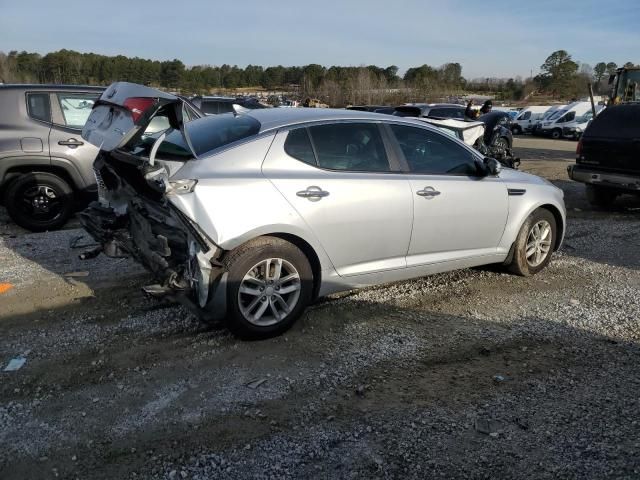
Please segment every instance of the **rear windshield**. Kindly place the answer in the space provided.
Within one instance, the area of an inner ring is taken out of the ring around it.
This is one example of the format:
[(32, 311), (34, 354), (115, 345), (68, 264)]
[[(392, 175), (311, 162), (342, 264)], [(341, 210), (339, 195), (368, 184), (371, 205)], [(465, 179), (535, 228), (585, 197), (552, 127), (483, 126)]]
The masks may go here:
[[(184, 125), (190, 139), (195, 153), (199, 156), (216, 149), (257, 134), (260, 130), (261, 124), (254, 118), (246, 115), (222, 114), (223, 115), (210, 116), (195, 120)], [(158, 158), (181, 160), (187, 160), (193, 156), (182, 134), (179, 130), (166, 131), (166, 138), (159, 147), (157, 154)], [(136, 155), (148, 155), (153, 144), (161, 132), (143, 137), (142, 151), (136, 151)]]
[(261, 125), (255, 118), (247, 115), (222, 114), (220, 115), (207, 117), (196, 120), (187, 124), (186, 129), (188, 135), (194, 148), (195, 152), (198, 156), (210, 151), (249, 137), (255, 135), (259, 132)]
[(623, 139), (631, 139), (640, 138), (640, 105), (629, 104), (610, 107), (603, 110), (592, 122), (587, 129), (584, 135), (586, 137), (603, 137)]

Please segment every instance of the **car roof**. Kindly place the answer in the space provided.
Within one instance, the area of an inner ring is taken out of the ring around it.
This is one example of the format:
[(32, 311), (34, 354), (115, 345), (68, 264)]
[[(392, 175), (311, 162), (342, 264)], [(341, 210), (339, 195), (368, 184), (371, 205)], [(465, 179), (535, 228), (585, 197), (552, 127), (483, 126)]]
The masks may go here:
[(76, 85), (48, 84), (0, 84), (0, 89), (12, 90), (10, 89), (19, 90), (59, 90), (63, 91), (70, 90), (76, 90), (103, 91), (108, 87), (100, 86)]
[(261, 132), (293, 125), (306, 123), (341, 120), (388, 121), (407, 123), (422, 126), (425, 124), (413, 119), (397, 117), (392, 117), (377, 113), (354, 110), (338, 109), (304, 108), (283, 109), (277, 108), (255, 110), (245, 113), (260, 122), (261, 126)]

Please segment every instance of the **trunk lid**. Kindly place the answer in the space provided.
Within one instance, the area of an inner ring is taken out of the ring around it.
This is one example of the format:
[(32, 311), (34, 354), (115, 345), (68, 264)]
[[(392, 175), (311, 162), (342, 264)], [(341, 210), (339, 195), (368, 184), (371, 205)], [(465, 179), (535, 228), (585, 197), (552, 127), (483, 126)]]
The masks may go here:
[[(163, 130), (172, 129), (178, 130), (184, 135), (183, 100), (176, 96), (146, 86), (125, 82), (116, 82), (109, 86), (95, 104), (82, 132), (83, 138), (103, 151), (109, 152), (140, 142), (144, 134), (155, 134)], [(190, 146), (189, 140), (185, 137), (186, 143)]]

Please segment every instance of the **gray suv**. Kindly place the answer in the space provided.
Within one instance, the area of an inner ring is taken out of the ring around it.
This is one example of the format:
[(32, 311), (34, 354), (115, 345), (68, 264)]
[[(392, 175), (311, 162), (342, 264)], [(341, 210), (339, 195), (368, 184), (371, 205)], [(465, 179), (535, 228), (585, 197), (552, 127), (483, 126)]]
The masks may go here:
[(98, 148), (82, 139), (81, 132), (95, 102), (104, 90), (102, 87), (49, 85), (0, 85), (0, 109), (2, 116), (0, 127), (0, 195), (11, 218), (22, 227), (34, 231), (52, 230), (61, 227), (73, 213), (76, 200), (87, 194), (95, 193), (96, 187), (93, 169), (93, 162), (98, 153)]
[[(53, 230), (61, 227), (74, 212), (77, 201), (97, 197), (97, 188), (93, 167), (93, 163), (99, 151), (97, 147), (81, 138), (82, 129), (96, 102), (104, 91), (105, 87), (58, 85), (0, 85), (0, 198), (14, 222), (31, 231)], [(185, 98), (179, 97), (182, 104), (182, 120), (187, 122), (205, 115)], [(156, 117), (141, 135), (150, 135), (167, 129), (169, 124), (166, 118)], [(135, 97), (127, 107), (138, 117), (140, 105)]]

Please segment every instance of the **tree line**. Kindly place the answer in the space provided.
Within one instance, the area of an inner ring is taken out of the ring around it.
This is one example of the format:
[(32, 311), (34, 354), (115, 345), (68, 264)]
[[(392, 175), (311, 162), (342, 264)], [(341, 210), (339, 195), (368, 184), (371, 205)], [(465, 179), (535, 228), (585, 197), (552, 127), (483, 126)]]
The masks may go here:
[(122, 56), (109, 56), (63, 49), (43, 55), (24, 51), (0, 52), (0, 82), (79, 84), (107, 85), (115, 81), (128, 81), (190, 94), (202, 94), (242, 88), (259, 87), (269, 91), (294, 91), (299, 97), (317, 97), (332, 105), (359, 104), (380, 104), (407, 101), (437, 100), (446, 96), (459, 95), (469, 92), (484, 93), (505, 100), (521, 100), (534, 91), (545, 92), (560, 98), (576, 97), (584, 94), (588, 83), (595, 83), (597, 91), (604, 88), (605, 75), (615, 71), (617, 65), (612, 62), (600, 62), (594, 67), (576, 62), (563, 50), (552, 53), (541, 67), (541, 73), (534, 78), (488, 79), (466, 80), (462, 74), (462, 65), (453, 62), (437, 67), (426, 65), (408, 68), (401, 77), (395, 65), (381, 67), (373, 65), (356, 67), (310, 65), (300, 66), (264, 66), (251, 65), (241, 68), (236, 65), (200, 65), (188, 67), (178, 59), (162, 61)]

